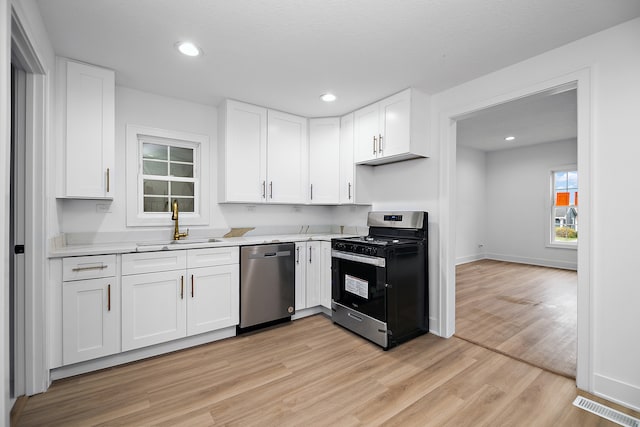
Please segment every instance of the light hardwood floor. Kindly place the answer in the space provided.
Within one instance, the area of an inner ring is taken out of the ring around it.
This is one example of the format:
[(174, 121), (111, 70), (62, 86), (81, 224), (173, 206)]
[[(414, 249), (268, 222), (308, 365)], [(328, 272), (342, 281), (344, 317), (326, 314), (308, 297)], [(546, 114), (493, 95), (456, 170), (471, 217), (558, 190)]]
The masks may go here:
[(366, 425), (433, 426), (616, 426), (612, 423), (570, 405), (577, 393), (574, 381), (537, 368), (457, 338), (443, 339), (430, 334), (419, 337), (387, 352), (338, 326), (322, 315), (316, 315), (271, 329), (214, 343), (127, 365), (55, 382), (47, 393), (28, 398), (18, 426), (127, 425), (205, 426), (214, 425), (265, 426), (347, 426)]
[(576, 373), (577, 317), (577, 275), (575, 271), (490, 260), (482, 260), (458, 266), (456, 270), (456, 336), (571, 378), (575, 378)]

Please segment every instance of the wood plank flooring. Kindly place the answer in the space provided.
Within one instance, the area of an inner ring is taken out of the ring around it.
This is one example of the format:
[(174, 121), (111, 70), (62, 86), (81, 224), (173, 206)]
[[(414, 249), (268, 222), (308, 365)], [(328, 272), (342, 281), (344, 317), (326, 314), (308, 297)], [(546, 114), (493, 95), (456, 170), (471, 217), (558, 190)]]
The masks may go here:
[(458, 266), (456, 270), (456, 336), (574, 379), (576, 374), (577, 316), (577, 273), (573, 271), (489, 260), (482, 260)]
[(577, 393), (574, 381), (456, 338), (444, 339), (431, 335), (424, 335), (386, 352), (356, 335), (335, 325), (323, 315), (316, 315), (274, 328), (130, 364), (55, 382), (48, 392), (28, 398), (18, 426), (115, 426), (119, 425), (136, 426), (154, 425), (169, 426), (373, 426), (377, 425), (400, 426), (616, 426), (612, 423), (570, 405)]

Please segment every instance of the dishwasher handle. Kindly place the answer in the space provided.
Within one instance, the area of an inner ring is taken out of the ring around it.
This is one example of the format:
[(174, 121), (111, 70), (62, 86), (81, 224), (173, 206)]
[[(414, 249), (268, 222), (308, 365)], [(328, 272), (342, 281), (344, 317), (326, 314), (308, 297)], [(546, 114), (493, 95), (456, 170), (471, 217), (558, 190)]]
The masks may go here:
[(287, 250), (285, 251), (267, 252), (261, 253), (257, 253), (249, 254), (248, 257), (250, 259), (258, 259), (269, 258), (286, 257), (291, 256), (291, 251)]

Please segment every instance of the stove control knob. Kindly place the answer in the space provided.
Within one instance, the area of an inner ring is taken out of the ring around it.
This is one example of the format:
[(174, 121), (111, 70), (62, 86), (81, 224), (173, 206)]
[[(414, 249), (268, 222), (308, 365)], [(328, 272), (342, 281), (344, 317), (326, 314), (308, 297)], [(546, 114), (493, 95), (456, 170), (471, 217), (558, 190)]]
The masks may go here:
[(345, 248), (345, 244), (343, 243), (338, 243), (340, 242), (336, 243), (335, 244), (335, 249), (340, 250), (346, 249)]

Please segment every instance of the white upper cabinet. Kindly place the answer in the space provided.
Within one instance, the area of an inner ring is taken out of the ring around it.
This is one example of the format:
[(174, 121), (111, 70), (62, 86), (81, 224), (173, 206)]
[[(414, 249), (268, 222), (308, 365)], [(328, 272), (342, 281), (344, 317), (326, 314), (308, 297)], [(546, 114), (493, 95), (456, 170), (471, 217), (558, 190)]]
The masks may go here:
[(370, 191), (369, 191), (372, 184), (372, 167), (368, 166), (355, 166), (354, 161), (354, 112), (343, 116), (340, 120), (340, 138), (339, 195), (339, 204), (367, 204), (371, 202)]
[(340, 118), (335, 118), (309, 119), (309, 200), (311, 204), (337, 204), (340, 200)]
[(114, 134), (115, 130), (115, 75), (113, 71), (61, 58), (57, 58), (57, 121), (57, 134), (62, 150), (60, 157), (62, 164), (58, 196), (62, 198), (113, 199), (114, 156), (115, 150)]
[(414, 89), (408, 89), (356, 111), (354, 115), (355, 155), (355, 163), (374, 165), (388, 163), (420, 157), (426, 157), (428, 153), (428, 137), (429, 99), (427, 95)]
[(308, 175), (308, 152), (307, 119), (301, 117), (227, 99), (219, 108), (219, 138), (218, 142), (219, 156), (219, 202), (272, 203), (306, 203)]
[(305, 203), (307, 198), (308, 168), (308, 155), (307, 122), (306, 118), (276, 111), (268, 110), (267, 165), (267, 201), (277, 203)]
[(219, 181), (219, 196), (221, 202), (244, 202), (257, 203), (266, 201), (267, 157), (267, 108), (260, 107), (231, 100), (226, 100), (219, 108)]

